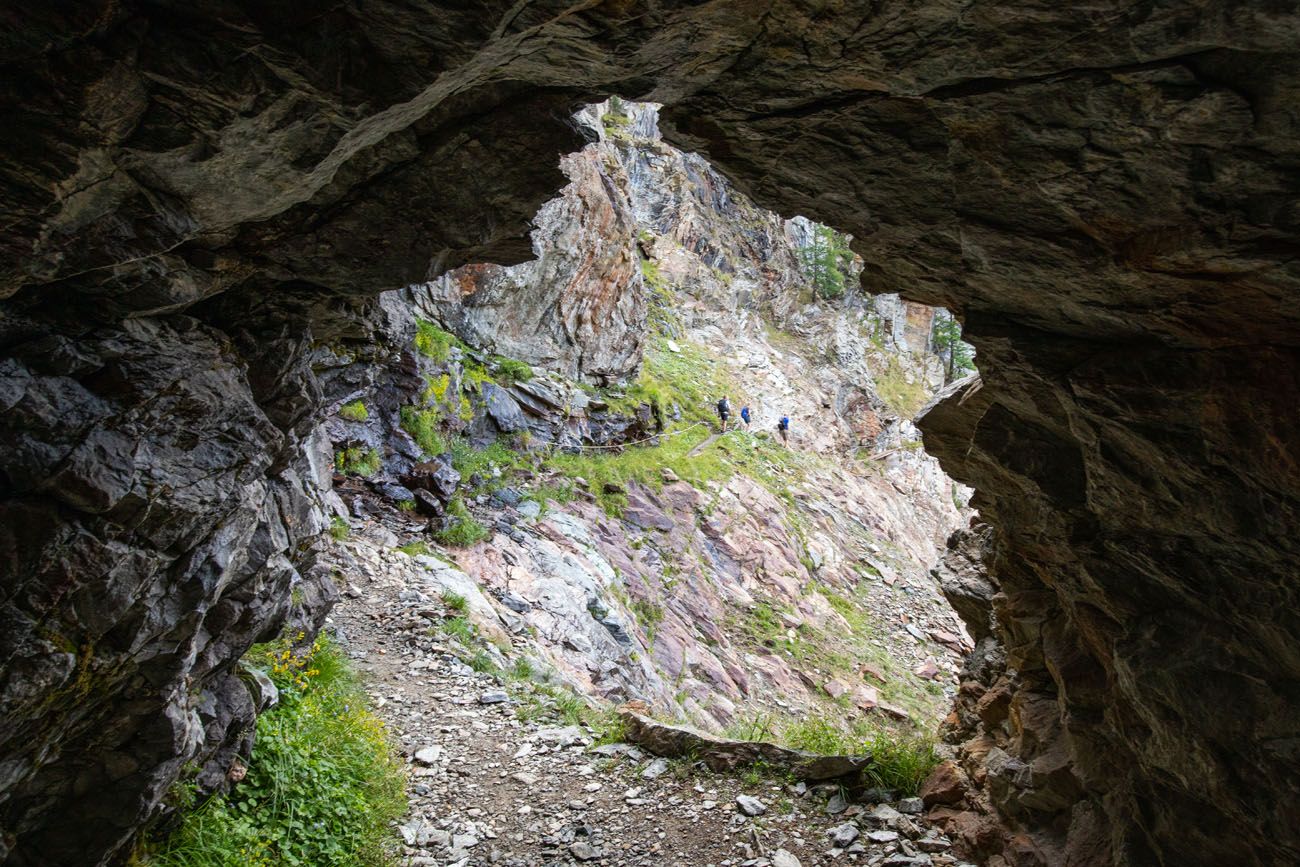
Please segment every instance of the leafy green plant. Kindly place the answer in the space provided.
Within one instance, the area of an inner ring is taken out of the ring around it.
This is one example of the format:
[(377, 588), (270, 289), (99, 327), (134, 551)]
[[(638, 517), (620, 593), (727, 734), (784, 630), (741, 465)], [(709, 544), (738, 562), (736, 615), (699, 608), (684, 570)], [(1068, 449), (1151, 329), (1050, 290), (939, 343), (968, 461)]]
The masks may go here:
[(468, 608), (468, 602), (465, 596), (451, 591), (444, 591), (441, 597), (443, 604), (450, 610), (464, 615)]
[(350, 525), (345, 519), (336, 515), (331, 518), (331, 522), (328, 531), (329, 535), (337, 541), (342, 541), (347, 538), (350, 532)]
[(365, 405), (361, 400), (357, 400), (342, 406), (338, 411), (338, 415), (345, 419), (350, 421), (361, 422), (367, 420), (369, 416), (368, 410)]
[(224, 796), (217, 797), (186, 816), (168, 839), (141, 856), (149, 867), (230, 867), (247, 864), (262, 867), (382, 867), (397, 852), (389, 825), (406, 811), (403, 766), (394, 753), (382, 724), (367, 708), (367, 698), (345, 657), (325, 639), (318, 640), (306, 653), (292, 649), (285, 641), (253, 648), (249, 655), (266, 663), (280, 692), (280, 703), (257, 718), (255, 746), (245, 779)]
[(416, 541), (403, 545), (397, 547), (396, 550), (411, 557), (432, 555), (432, 551), (428, 544), (423, 540), (416, 540)]
[(336, 467), (339, 472), (346, 475), (372, 476), (380, 470), (382, 461), (378, 452), (374, 447), (364, 448), (357, 446), (353, 446), (336, 453), (335, 460)]
[(504, 385), (516, 382), (528, 382), (533, 378), (534, 372), (530, 365), (521, 361), (497, 357), (495, 361), (497, 370)]

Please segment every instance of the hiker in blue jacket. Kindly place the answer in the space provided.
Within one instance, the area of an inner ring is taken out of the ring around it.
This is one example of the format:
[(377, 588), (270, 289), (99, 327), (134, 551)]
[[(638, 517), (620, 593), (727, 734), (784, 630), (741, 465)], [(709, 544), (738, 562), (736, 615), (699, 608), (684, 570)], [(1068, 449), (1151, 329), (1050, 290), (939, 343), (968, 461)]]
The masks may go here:
[(784, 444), (788, 445), (788, 435), (790, 422), (788, 416), (782, 416), (778, 425), (778, 429)]
[(751, 421), (749, 406), (743, 406), (740, 414), (747, 430), (749, 429)]

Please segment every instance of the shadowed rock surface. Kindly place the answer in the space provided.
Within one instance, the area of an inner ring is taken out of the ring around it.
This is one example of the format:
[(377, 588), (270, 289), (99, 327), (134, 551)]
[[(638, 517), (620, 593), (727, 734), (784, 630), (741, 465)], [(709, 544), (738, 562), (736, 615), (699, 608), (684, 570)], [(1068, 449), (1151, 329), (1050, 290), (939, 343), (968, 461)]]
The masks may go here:
[(331, 590), (312, 577), (311, 542), (324, 524), (315, 498), (329, 471), (311, 433), (324, 405), (346, 390), (314, 365), (314, 349), (365, 328), (369, 296), (470, 262), (527, 258), (528, 219), (564, 182), (557, 159), (582, 145), (571, 111), (610, 92), (660, 102), (666, 139), (701, 153), (762, 206), (815, 218), (854, 235), (868, 287), (959, 311), (984, 371), (980, 391), (938, 403), (923, 420), (927, 448), (980, 493), (974, 504), (991, 525), (997, 630), (1012, 677), (1003, 729), (1011, 750), (988, 754), (989, 797), (1003, 824), (990, 848), (1012, 864), (1282, 864), (1300, 859), (1296, 825), (1300, 632), (1296, 594), (1300, 347), (1297, 93), (1300, 16), (1290, 4), (1246, 2), (955, 5), (943, 2), (736, 3), (424, 4), (93, 3), (14, 13), (0, 48), (4, 113), (0, 421), (7, 447), (0, 456), (0, 855), (13, 864), (90, 863), (123, 847), (186, 762), (202, 763), (240, 738), (253, 700), (231, 682), (239, 653), (283, 622), (296, 583), (300, 619), (322, 617)]

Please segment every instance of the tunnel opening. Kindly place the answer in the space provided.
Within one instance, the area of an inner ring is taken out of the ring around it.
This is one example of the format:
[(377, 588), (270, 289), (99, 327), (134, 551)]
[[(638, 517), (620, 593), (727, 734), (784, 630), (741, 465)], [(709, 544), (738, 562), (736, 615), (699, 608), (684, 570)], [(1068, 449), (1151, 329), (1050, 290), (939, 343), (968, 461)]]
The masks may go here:
[(667, 140), (706, 157), (759, 205), (835, 226), (857, 238), (867, 287), (958, 311), (984, 368), (980, 384), (940, 401), (921, 419), (928, 450), (979, 493), (1005, 665), (976, 650), (969, 707), (958, 707), (970, 777), (988, 800), (987, 820), (954, 814), (991, 864), (1267, 864), (1296, 862), (1295, 649), (1296, 397), (1295, 222), (1294, 15), (1213, 3), (1194, 17), (1175, 7), (942, 10), (932, 5), (896, 18), (874, 7), (821, 10), (781, 1), (757, 17), (723, 3), (492, 7), (472, 12), (375, 2), (362, 9), (186, 10), (122, 3), (46, 14), (5, 45), (4, 282), (0, 559), (4, 567), (2, 855), (14, 864), (102, 861), (125, 848), (188, 761), (208, 761), (251, 724), (252, 695), (234, 660), (288, 620), (314, 632), (333, 590), (315, 541), (329, 524), (316, 492), (332, 472), (331, 448), (313, 432), (326, 393), (311, 356), (369, 328), (344, 301), (427, 279), (459, 262), (527, 256), (527, 220), (563, 181), (552, 160), (581, 144), (565, 119), (576, 104), (612, 91), (661, 102)]

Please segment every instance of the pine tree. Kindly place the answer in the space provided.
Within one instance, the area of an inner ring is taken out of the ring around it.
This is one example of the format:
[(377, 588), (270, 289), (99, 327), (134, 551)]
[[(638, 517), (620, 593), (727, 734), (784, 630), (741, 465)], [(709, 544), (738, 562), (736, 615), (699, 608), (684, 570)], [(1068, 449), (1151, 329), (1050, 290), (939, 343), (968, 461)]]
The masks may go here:
[(935, 317), (932, 328), (931, 341), (936, 351), (945, 356), (945, 384), (952, 381), (958, 376), (975, 370), (973, 347), (961, 340), (962, 330), (960, 322), (953, 316), (944, 312), (938, 312)]
[(814, 228), (810, 244), (799, 251), (804, 271), (811, 282), (816, 295), (825, 299), (832, 299), (844, 296), (845, 282), (853, 256), (848, 243), (848, 237), (827, 226), (817, 224)]

